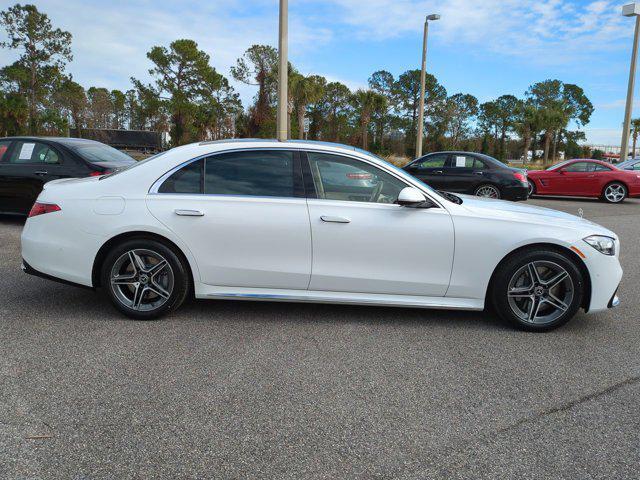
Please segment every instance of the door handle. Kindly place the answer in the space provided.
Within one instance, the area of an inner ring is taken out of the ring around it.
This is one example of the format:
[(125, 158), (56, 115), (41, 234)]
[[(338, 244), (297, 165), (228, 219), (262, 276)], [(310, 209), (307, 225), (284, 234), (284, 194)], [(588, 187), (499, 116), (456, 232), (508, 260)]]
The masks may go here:
[(37, 171), (33, 172), (37, 175), (42, 176), (49, 174), (47, 173), (49, 172), (45, 171), (39, 170), (41, 171)]
[(437, 170), (432, 173), (436, 174), (441, 174), (444, 172), (441, 170)]
[(176, 215), (183, 216), (204, 216), (204, 212), (197, 210), (181, 209), (177, 209), (173, 211)]
[(350, 223), (350, 219), (342, 217), (334, 216), (328, 216), (324, 215), (320, 217), (323, 222), (334, 223)]
[(474, 171), (473, 173), (477, 175), (483, 175), (483, 172), (481, 171)]

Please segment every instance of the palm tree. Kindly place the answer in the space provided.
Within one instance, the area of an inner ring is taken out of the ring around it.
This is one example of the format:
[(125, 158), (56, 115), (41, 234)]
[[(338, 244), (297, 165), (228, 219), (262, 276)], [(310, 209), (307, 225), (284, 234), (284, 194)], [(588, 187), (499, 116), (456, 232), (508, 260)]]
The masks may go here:
[(298, 138), (302, 139), (304, 136), (304, 122), (307, 106), (319, 101), (323, 97), (326, 81), (323, 77), (316, 75), (305, 76), (297, 74), (292, 78), (291, 85), (291, 96), (295, 112), (296, 112), (298, 128)]
[(636, 118), (631, 120), (632, 134), (633, 143), (632, 148), (632, 158), (636, 158), (636, 147), (638, 136), (640, 133), (640, 118)]
[(381, 110), (386, 107), (387, 99), (383, 96), (371, 90), (358, 89), (354, 94), (352, 100), (358, 116), (358, 124), (360, 128), (361, 147), (366, 150), (368, 147), (368, 132), (373, 113)]

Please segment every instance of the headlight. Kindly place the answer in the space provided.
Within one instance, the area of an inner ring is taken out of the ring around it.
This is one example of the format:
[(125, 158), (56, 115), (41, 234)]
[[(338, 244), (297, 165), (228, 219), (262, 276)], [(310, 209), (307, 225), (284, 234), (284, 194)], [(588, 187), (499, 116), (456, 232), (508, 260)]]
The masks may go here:
[(584, 241), (600, 252), (606, 255), (610, 256), (615, 255), (615, 241), (612, 237), (597, 235), (594, 235), (584, 238)]

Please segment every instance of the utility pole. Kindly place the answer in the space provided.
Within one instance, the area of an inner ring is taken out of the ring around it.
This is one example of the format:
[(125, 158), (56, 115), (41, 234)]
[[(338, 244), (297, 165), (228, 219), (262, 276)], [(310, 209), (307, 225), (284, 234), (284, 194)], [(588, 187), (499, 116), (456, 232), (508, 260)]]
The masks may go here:
[(422, 144), (424, 124), (424, 99), (425, 93), (426, 71), (427, 39), (428, 41), (428, 24), (429, 20), (438, 20), (441, 15), (433, 14), (427, 16), (425, 20), (424, 26), (423, 41), (422, 62), (420, 84), (420, 89), (419, 110), (417, 130), (416, 141), (416, 158), (422, 156)]
[(278, 48), (279, 58), (278, 81), (278, 96), (277, 119), (277, 137), (278, 141), (286, 141), (288, 138), (288, 132), (289, 128), (288, 121), (288, 0), (280, 0), (279, 21), (279, 39)]
[(629, 139), (631, 118), (633, 106), (633, 99), (634, 93), (636, 68), (640, 26), (640, 4), (634, 3), (623, 6), (622, 16), (633, 17), (634, 15), (636, 19), (635, 26), (635, 30), (633, 43), (630, 69), (626, 102), (621, 144), (620, 161), (626, 161), (628, 156)]

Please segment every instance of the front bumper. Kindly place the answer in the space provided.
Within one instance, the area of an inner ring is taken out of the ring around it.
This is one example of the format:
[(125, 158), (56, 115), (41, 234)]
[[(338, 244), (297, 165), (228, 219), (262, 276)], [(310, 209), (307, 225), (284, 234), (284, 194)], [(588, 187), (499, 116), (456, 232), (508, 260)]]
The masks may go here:
[[(603, 311), (616, 306), (620, 303), (617, 295), (618, 287), (622, 279), (623, 271), (617, 255), (613, 256), (604, 255), (587, 245), (580, 250), (587, 256), (583, 259), (589, 272), (591, 287), (591, 296), (587, 311), (589, 313), (594, 313)], [(619, 252), (619, 241), (616, 247)]]

